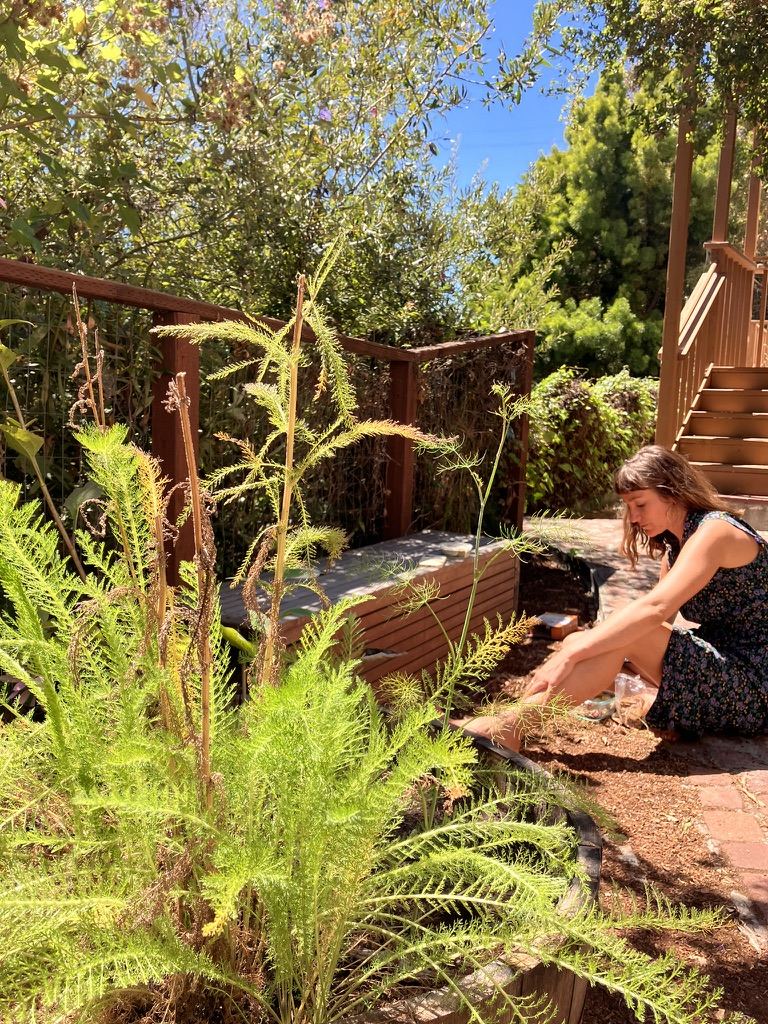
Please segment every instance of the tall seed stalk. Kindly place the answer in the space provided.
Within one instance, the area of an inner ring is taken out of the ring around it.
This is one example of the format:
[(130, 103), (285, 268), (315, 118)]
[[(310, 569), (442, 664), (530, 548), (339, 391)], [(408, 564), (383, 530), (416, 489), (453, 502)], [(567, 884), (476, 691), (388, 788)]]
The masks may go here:
[(298, 398), (298, 374), (303, 318), (303, 310), (306, 279), (301, 274), (298, 279), (295, 318), (292, 338), (289, 393), (288, 398), (285, 463), (280, 515), (276, 530), (276, 551), (273, 586), (268, 628), (261, 668), (261, 686), (275, 681), (276, 658), (280, 608), (284, 587), (286, 540), (289, 527), (293, 488), (294, 448)]
[(211, 810), (213, 803), (213, 790), (211, 776), (210, 729), (211, 723), (211, 648), (205, 611), (210, 599), (209, 591), (212, 585), (212, 558), (204, 541), (202, 500), (189, 414), (190, 401), (186, 393), (185, 382), (186, 373), (176, 374), (175, 381), (170, 385), (166, 405), (169, 411), (175, 411), (179, 413), (188, 472), (190, 499), (190, 508), (194, 532), (195, 560), (197, 576), (197, 645), (199, 653), (201, 677), (201, 730), (200, 753), (201, 782), (207, 809)]

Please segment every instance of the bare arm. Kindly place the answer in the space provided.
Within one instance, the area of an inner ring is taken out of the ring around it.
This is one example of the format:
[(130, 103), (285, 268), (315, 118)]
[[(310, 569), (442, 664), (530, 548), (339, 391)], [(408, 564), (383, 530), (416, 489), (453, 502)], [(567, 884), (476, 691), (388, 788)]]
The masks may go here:
[(704, 524), (687, 540), (671, 569), (663, 561), (659, 582), (653, 590), (612, 614), (593, 628), (578, 635), (540, 668), (534, 677), (535, 689), (554, 687), (564, 680), (578, 662), (612, 651), (628, 651), (650, 633), (666, 621), (673, 619), (682, 605), (702, 589), (711, 579), (718, 568), (747, 564), (757, 554), (757, 541), (724, 520), (714, 520)]
[[(659, 583), (666, 576), (670, 569), (668, 556), (668, 552), (665, 552), (661, 560), (659, 578)], [(671, 625), (676, 617), (676, 613), (672, 613), (665, 621)]]

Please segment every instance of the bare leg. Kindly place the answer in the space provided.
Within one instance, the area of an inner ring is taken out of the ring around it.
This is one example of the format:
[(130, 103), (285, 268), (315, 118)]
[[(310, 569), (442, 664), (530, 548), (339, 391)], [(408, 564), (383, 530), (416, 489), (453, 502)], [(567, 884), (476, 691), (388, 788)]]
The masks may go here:
[[(665, 623), (649, 634), (634, 648), (625, 652), (613, 651), (580, 661), (562, 683), (555, 689), (542, 688), (535, 676), (523, 695), (518, 708), (492, 716), (481, 716), (454, 723), (464, 725), (470, 733), (484, 736), (512, 750), (519, 750), (525, 734), (525, 706), (542, 707), (556, 698), (572, 706), (577, 706), (611, 687), (616, 675), (627, 660), (649, 682), (658, 686), (661, 681), (662, 664), (672, 630)], [(572, 639), (568, 636), (563, 643), (564, 649)]]

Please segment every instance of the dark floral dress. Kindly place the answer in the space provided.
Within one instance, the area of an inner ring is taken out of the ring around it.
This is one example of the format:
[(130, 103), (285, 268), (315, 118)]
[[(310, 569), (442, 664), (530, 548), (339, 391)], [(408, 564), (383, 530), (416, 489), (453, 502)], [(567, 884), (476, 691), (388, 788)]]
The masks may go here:
[[(696, 629), (675, 626), (663, 661), (662, 680), (658, 695), (646, 716), (647, 723), (655, 729), (673, 730), (697, 736), (707, 733), (735, 733), (748, 736), (768, 733), (768, 543), (749, 526), (736, 517), (724, 512), (690, 511), (684, 525), (682, 544), (705, 522), (711, 519), (723, 519), (754, 537), (760, 547), (753, 562), (741, 567), (718, 569), (709, 583), (681, 608), (684, 618), (700, 624)], [(668, 567), (673, 565), (679, 552), (677, 539), (667, 540)]]

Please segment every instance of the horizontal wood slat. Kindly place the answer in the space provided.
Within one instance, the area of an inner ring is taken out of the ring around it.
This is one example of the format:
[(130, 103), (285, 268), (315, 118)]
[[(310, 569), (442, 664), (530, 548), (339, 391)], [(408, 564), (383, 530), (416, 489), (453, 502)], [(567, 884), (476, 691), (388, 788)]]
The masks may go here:
[(709, 386), (714, 389), (753, 389), (757, 390), (768, 389), (768, 368), (733, 366), (714, 366), (711, 372)]
[(739, 464), (768, 465), (768, 439), (758, 438), (685, 436), (681, 438), (678, 448), (681, 453), (696, 461), (718, 463), (729, 465)]
[[(410, 615), (389, 621), (369, 629), (365, 619), (361, 620), (366, 629), (366, 643), (371, 646), (385, 647), (408, 654), (423, 646), (431, 635), (443, 642), (440, 626), (451, 636), (456, 626), (463, 627), (467, 605), (462, 594), (451, 595), (452, 600), (440, 609), (439, 624), (427, 608), (423, 608)], [(500, 601), (495, 589), (488, 587), (485, 591), (481, 591), (473, 606), (472, 629), (485, 618), (496, 620), (498, 614), (504, 619), (516, 611), (516, 595), (511, 595)]]
[(697, 410), (691, 413), (688, 423), (688, 433), (694, 436), (741, 438), (768, 438), (768, 412), (716, 412)]
[(698, 466), (706, 475), (721, 494), (738, 496), (755, 497), (768, 495), (768, 467), (752, 465), (720, 465), (712, 463), (698, 463), (692, 460), (692, 464)]
[[(448, 652), (444, 637), (436, 628), (432, 631), (422, 633), (418, 646), (406, 652), (402, 657), (387, 659), (386, 661), (363, 667), (363, 675), (371, 684), (393, 672), (418, 673), (425, 669), (431, 673), (437, 662), (445, 658)], [(470, 625), (470, 634), (483, 634), (484, 624), (486, 618), (495, 624), (496, 609), (481, 604), (473, 610), (473, 615)], [(464, 622), (464, 613), (462, 608), (460, 613), (443, 625), (450, 639), (455, 642), (460, 638)], [(516, 612), (511, 602), (509, 608), (500, 610), (503, 619), (507, 620)]]
[(768, 391), (752, 389), (737, 390), (727, 389), (705, 389), (701, 394), (698, 410), (707, 412), (758, 413), (768, 413)]
[[(429, 579), (435, 580), (440, 586), (440, 594), (434, 603), (437, 611), (447, 597), (453, 604), (469, 600), (472, 580), (470, 566), (459, 566), (452, 566), (450, 575), (431, 576), (420, 577), (420, 582)], [(370, 628), (375, 628), (392, 620), (395, 610), (401, 599), (393, 590), (375, 600), (360, 606), (358, 613), (365, 621)], [(506, 575), (510, 572), (506, 562), (515, 560), (499, 558), (486, 568), (480, 584), (481, 588), (487, 589), (493, 580), (499, 583), (497, 576)]]

